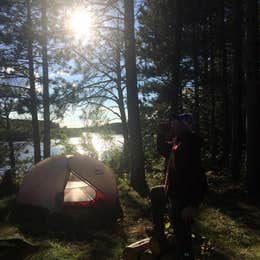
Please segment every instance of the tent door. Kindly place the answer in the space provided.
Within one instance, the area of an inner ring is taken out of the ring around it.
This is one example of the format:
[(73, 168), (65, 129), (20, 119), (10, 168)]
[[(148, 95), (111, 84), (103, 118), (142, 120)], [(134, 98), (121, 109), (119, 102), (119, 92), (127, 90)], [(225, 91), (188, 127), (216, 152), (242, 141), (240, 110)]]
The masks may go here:
[(75, 203), (90, 202), (95, 200), (96, 196), (96, 191), (88, 182), (84, 180), (84, 181), (74, 174), (73, 171), (70, 171), (69, 177), (66, 185), (64, 191), (64, 203), (66, 204)]

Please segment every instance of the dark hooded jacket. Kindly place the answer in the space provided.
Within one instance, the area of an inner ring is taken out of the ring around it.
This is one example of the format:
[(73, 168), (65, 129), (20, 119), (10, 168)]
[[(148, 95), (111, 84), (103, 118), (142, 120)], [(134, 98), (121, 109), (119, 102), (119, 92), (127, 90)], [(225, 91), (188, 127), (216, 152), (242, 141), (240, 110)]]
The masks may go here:
[(174, 138), (172, 142), (168, 142), (162, 135), (159, 135), (157, 141), (158, 152), (162, 155), (167, 158), (167, 165), (165, 181), (165, 191), (168, 197), (184, 206), (193, 206), (197, 207), (202, 201), (207, 187), (207, 183), (205, 173), (201, 165), (200, 151), (201, 141), (199, 137), (194, 133), (188, 131), (175, 138)]

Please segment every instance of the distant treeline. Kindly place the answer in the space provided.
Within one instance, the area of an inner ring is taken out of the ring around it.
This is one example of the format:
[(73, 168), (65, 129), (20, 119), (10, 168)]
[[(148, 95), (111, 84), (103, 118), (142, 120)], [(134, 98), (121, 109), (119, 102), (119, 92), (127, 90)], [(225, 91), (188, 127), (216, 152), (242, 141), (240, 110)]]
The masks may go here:
[[(80, 128), (76, 128), (60, 127), (58, 123), (53, 123), (52, 121), (51, 126), (51, 138), (59, 138), (63, 136), (70, 137), (76, 137), (80, 136), (84, 132), (109, 133), (114, 134), (122, 134), (121, 127), (121, 123), (116, 123), (108, 124), (100, 126), (95, 126), (84, 128), (86, 127)], [(17, 119), (11, 119), (12, 130), (12, 141), (23, 141), (30, 140), (32, 135), (32, 125), (31, 120)], [(10, 137), (10, 133), (6, 131), (6, 127), (0, 124), (0, 141), (5, 143), (8, 139), (8, 134)], [(43, 121), (39, 119), (39, 124), (41, 140), (43, 137)]]
[(83, 132), (93, 132), (98, 133), (117, 134), (122, 134), (122, 128), (121, 123), (112, 123), (110, 124), (106, 124), (101, 126), (97, 126), (78, 128), (69, 128), (65, 127), (56, 129), (54, 129), (53, 133), (56, 134), (62, 134), (67, 136), (68, 137), (76, 137), (80, 136)]
[[(31, 120), (25, 119), (10, 119), (11, 131), (7, 131), (7, 126), (6, 128), (5, 124), (0, 124), (0, 141), (3, 142), (8, 141), (8, 137), (10, 138), (11, 135), (13, 141), (23, 141), (30, 140), (32, 135), (32, 125)], [(43, 135), (43, 123), (45, 123), (41, 120), (39, 120), (40, 133), (42, 137)], [(51, 123), (51, 129), (57, 131), (55, 130), (59, 129), (59, 124), (55, 123)]]

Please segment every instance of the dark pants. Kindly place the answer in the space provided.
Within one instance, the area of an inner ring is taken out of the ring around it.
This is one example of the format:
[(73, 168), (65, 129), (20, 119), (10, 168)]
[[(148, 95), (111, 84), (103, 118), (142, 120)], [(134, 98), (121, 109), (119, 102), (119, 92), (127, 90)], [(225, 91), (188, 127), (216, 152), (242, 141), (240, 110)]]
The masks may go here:
[(175, 243), (177, 259), (180, 260), (194, 260), (193, 251), (192, 249), (191, 224), (186, 222), (182, 220), (181, 216), (181, 212), (184, 207), (181, 203), (176, 201), (172, 201), (170, 198), (166, 198), (163, 185), (159, 185), (161, 186), (156, 186), (151, 189), (151, 193), (152, 215), (154, 227), (154, 230), (158, 237), (164, 237), (164, 215), (166, 212), (166, 206), (169, 205), (168, 210), (169, 215), (174, 232)]

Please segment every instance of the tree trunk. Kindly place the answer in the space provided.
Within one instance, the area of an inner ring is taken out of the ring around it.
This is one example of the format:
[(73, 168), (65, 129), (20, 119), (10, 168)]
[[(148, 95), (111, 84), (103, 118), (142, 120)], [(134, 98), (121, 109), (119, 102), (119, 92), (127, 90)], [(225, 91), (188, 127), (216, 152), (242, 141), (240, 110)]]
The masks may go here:
[(31, 107), (32, 123), (33, 133), (34, 155), (34, 163), (36, 163), (40, 161), (41, 160), (40, 141), (39, 128), (37, 110), (37, 97), (35, 89), (35, 82), (34, 69), (33, 52), (32, 33), (32, 29), (31, 8), (31, 0), (27, 0), (27, 13), (28, 39), (28, 51), (29, 73), (30, 91), (31, 103)]
[(193, 23), (192, 42), (191, 40), (192, 48), (192, 55), (194, 70), (194, 106), (193, 110), (194, 124), (194, 128), (195, 132), (199, 134), (200, 130), (199, 132), (200, 125), (199, 127), (199, 118), (200, 116), (199, 111), (200, 107), (199, 102), (199, 68), (198, 55), (198, 51), (197, 24), (197, 17), (195, 13), (193, 19)]
[(6, 127), (8, 134), (8, 140), (9, 154), (9, 158), (11, 169), (14, 169), (16, 164), (14, 151), (14, 147), (12, 135), (11, 123), (10, 122), (9, 114), (8, 113), (10, 112), (7, 112), (6, 115), (6, 125), (7, 129)]
[(199, 96), (199, 69), (197, 51), (194, 51), (194, 57), (193, 55), (194, 65), (194, 89), (195, 93), (194, 98), (194, 128), (195, 132), (199, 134), (200, 132), (200, 113)]
[(216, 85), (215, 81), (216, 83), (215, 73), (216, 75), (215, 58), (213, 48), (213, 46), (211, 46), (210, 70), (211, 78), (210, 88), (211, 106), (210, 115), (211, 119), (210, 126), (210, 139), (211, 147), (210, 145), (211, 157), (211, 161), (212, 165), (216, 166), (217, 143), (216, 121), (216, 116), (215, 118), (216, 110)]
[(179, 0), (173, 0), (172, 5), (173, 11), (175, 14), (175, 18), (176, 16), (173, 26), (173, 32), (175, 36), (174, 43), (174, 55), (172, 63), (173, 65), (173, 78), (174, 86), (173, 84), (172, 105), (172, 111), (177, 114), (182, 110), (181, 99), (181, 94), (180, 73), (180, 55), (181, 57), (180, 49), (181, 51), (180, 44), (181, 36), (182, 32), (181, 13), (182, 8), (181, 5), (181, 1)]
[(128, 129), (126, 117), (125, 109), (123, 92), (122, 87), (122, 78), (121, 74), (122, 72), (120, 62), (121, 61), (120, 46), (117, 46), (116, 51), (116, 66), (117, 82), (118, 102), (119, 109), (122, 125), (122, 130), (124, 141), (124, 146), (123, 151), (124, 155), (123, 162), (124, 168), (128, 168), (129, 147), (128, 133)]
[(47, 10), (47, 4), (46, 0), (42, 0), (41, 2), (42, 6), (41, 9), (42, 15), (41, 19), (42, 27), (42, 58), (43, 80), (43, 96), (44, 118), (44, 158), (50, 157), (50, 120), (49, 101), (49, 84), (48, 67), (48, 63), (47, 42), (48, 33), (47, 26), (47, 18), (46, 14)]
[(129, 137), (130, 159), (131, 163), (130, 168), (130, 184), (136, 191), (142, 195), (145, 195), (147, 191), (147, 185), (145, 180), (144, 167), (144, 156), (142, 144), (142, 140), (140, 122), (139, 108), (138, 99), (137, 80), (136, 69), (136, 51), (135, 46), (134, 23), (134, 0), (124, 0), (125, 10), (124, 20), (125, 24), (125, 47), (126, 81), (127, 93), (128, 115)]
[(219, 79), (218, 81), (220, 86), (222, 97), (222, 104), (223, 104), (222, 108), (223, 128), (222, 132), (223, 150), (223, 161), (224, 167), (228, 165), (229, 151), (229, 142), (230, 138), (229, 123), (229, 115), (228, 104), (229, 96), (227, 84), (227, 67), (226, 48), (225, 31), (224, 10), (225, 6), (224, 5), (224, 0), (218, 0), (217, 11), (217, 34), (218, 66), (218, 71)]
[(203, 75), (203, 83), (202, 96), (202, 100), (204, 100), (205, 101), (201, 103), (203, 113), (201, 115), (203, 119), (203, 123), (200, 125), (204, 127), (203, 135), (204, 133), (203, 138), (205, 141), (203, 147), (205, 150), (205, 155), (208, 154), (210, 145), (209, 139), (210, 135), (210, 128), (209, 109), (210, 107), (208, 99), (209, 99), (209, 53), (207, 37), (207, 32), (205, 28), (204, 29), (203, 36), (204, 39), (202, 43), (203, 47)]
[(242, 66), (242, 0), (233, 0), (232, 3), (233, 14), (232, 29), (232, 36), (233, 50), (232, 61), (233, 65), (232, 76), (232, 140), (231, 157), (230, 170), (233, 178), (238, 179), (240, 175), (242, 155), (242, 126), (243, 128), (242, 119), (242, 113), (241, 109), (242, 97), (243, 77)]
[(247, 138), (247, 148), (246, 152), (247, 162), (247, 169), (248, 191), (250, 197), (254, 200), (260, 200), (260, 189), (259, 191), (260, 181), (259, 157), (258, 152), (260, 142), (259, 141), (259, 132), (260, 132), (258, 119), (259, 117), (259, 113), (258, 104), (260, 95), (259, 88), (258, 61), (259, 63), (258, 44), (258, 7), (257, 0), (247, 0), (246, 3), (246, 51), (247, 49), (246, 58), (246, 102), (247, 124), (246, 134)]

